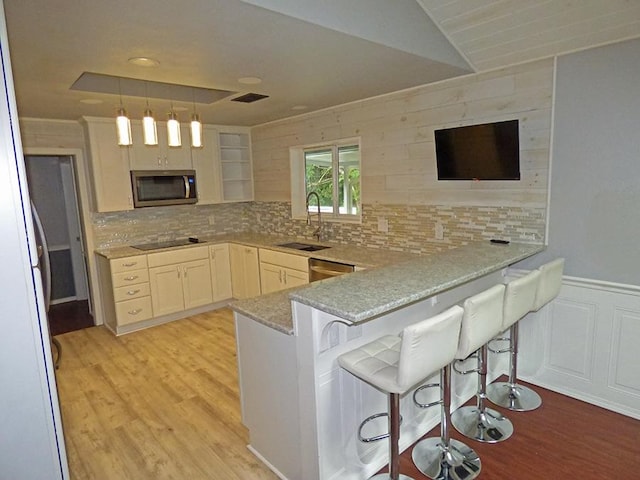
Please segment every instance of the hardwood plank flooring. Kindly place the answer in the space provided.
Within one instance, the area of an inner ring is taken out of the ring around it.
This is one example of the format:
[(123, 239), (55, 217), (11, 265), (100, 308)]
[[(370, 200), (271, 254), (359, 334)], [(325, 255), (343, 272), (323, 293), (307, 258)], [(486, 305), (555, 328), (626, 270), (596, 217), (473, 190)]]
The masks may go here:
[(240, 420), (239, 392), (237, 376), (234, 328), (231, 311), (223, 309), (116, 338), (103, 327), (93, 327), (56, 336), (62, 345), (64, 353), (60, 367), (56, 372), (71, 475), (72, 479), (108, 479), (273, 480), (278, 478), (247, 450), (248, 434)]
[[(276, 476), (247, 450), (248, 433), (241, 423), (233, 320), (230, 309), (222, 309), (116, 338), (103, 327), (93, 327), (56, 336), (65, 351), (57, 376), (71, 477), (78, 480), (97, 479), (276, 480)], [(482, 471), (480, 478), (488, 480), (532, 480), (561, 478), (600, 479), (610, 480), (640, 478), (640, 421), (614, 413), (556, 393), (533, 386), (543, 397), (543, 406), (534, 412), (513, 412), (496, 408), (511, 419), (515, 428), (514, 436), (501, 444), (487, 445), (465, 439), (453, 430), (452, 436), (472, 445), (481, 457)], [(401, 471), (417, 480), (424, 478), (411, 463), (411, 447), (401, 456)], [(438, 435), (438, 427), (428, 435)]]
[(51, 305), (48, 313), (49, 323), (51, 335), (55, 336), (77, 330), (94, 326), (94, 321), (92, 316), (89, 312), (88, 300), (82, 301), (73, 301)]

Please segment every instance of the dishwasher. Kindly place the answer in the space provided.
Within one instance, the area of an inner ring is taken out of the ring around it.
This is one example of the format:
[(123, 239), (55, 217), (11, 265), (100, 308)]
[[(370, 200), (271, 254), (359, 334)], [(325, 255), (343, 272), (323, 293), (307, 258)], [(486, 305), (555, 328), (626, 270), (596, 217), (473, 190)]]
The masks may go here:
[(313, 258), (309, 258), (309, 273), (310, 271), (309, 281), (312, 282), (329, 278), (349, 273), (354, 272), (354, 265), (347, 264)]

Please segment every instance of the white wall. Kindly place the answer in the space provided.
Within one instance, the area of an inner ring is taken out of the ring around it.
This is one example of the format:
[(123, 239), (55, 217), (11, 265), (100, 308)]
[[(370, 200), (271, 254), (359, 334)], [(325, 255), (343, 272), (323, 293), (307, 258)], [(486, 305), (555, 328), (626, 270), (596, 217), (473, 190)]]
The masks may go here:
[(640, 232), (640, 80), (640, 39), (564, 56), (558, 59), (549, 225), (549, 247), (542, 260), (562, 256), (566, 258), (565, 274), (572, 276), (640, 286), (640, 250), (637, 245)]

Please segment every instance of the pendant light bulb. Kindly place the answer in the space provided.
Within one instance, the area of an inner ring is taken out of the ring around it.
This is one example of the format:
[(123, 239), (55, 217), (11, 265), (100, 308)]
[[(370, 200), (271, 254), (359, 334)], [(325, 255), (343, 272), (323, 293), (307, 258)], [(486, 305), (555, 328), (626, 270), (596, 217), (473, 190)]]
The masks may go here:
[(191, 146), (195, 148), (199, 148), (203, 147), (202, 136), (202, 125), (200, 121), (199, 115), (197, 113), (193, 113), (191, 117), (190, 129), (191, 135)]
[(173, 147), (180, 147), (181, 145), (180, 125), (179, 124), (176, 113), (172, 110), (168, 114), (167, 128), (168, 142), (168, 146)]
[(151, 110), (147, 108), (144, 112), (143, 121), (142, 128), (143, 126), (143, 132), (144, 144), (152, 146), (158, 145), (157, 129), (156, 122), (154, 118)]
[(128, 146), (132, 145), (131, 125), (125, 109), (120, 107), (117, 112), (117, 117), (116, 121), (118, 145), (124, 146)]

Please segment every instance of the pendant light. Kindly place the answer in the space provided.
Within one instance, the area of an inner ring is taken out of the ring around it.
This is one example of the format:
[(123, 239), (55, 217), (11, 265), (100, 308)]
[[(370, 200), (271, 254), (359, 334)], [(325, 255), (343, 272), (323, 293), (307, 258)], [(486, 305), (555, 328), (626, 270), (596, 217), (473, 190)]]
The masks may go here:
[(117, 133), (118, 145), (124, 146), (128, 146), (132, 145), (131, 125), (125, 109), (124, 108), (122, 102), (122, 97), (121, 93), (120, 80), (118, 80), (118, 85), (120, 101), (120, 106), (117, 111), (117, 117), (116, 121)]
[(158, 145), (157, 129), (156, 122), (153, 116), (153, 114), (149, 107), (149, 104), (147, 90), (147, 85), (145, 81), (146, 110), (145, 108), (142, 124), (144, 144), (146, 145), (153, 146)]
[(177, 114), (173, 110), (173, 104), (169, 113), (168, 114), (167, 126), (168, 146), (171, 147), (181, 147), (181, 142), (180, 125), (177, 118)]
[(203, 147), (202, 136), (202, 125), (199, 116), (196, 112), (195, 101), (195, 94), (192, 90), (193, 100), (193, 112), (191, 116), (190, 130), (191, 136), (191, 147), (195, 148), (199, 148)]

